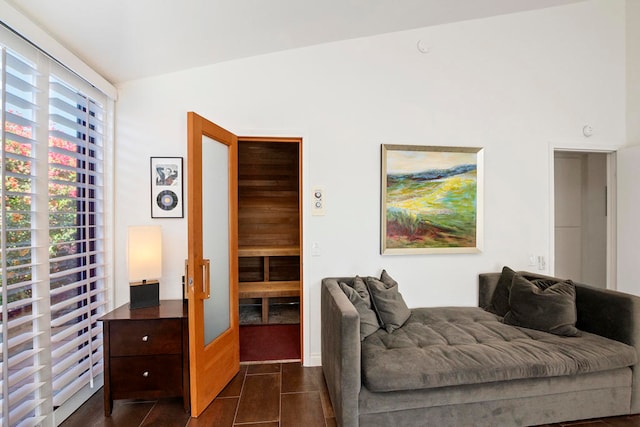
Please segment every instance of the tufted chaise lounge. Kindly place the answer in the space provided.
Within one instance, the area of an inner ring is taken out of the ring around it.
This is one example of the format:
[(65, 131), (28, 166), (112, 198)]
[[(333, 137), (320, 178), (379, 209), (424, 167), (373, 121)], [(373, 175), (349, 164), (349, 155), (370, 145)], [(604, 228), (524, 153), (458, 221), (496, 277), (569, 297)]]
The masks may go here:
[[(343, 427), (374, 426), (522, 426), (627, 414), (640, 412), (638, 361), (640, 298), (617, 292), (576, 284), (577, 327), (581, 332), (581, 337), (563, 337), (540, 331), (504, 324), (501, 317), (477, 307), (412, 308), (410, 317), (401, 328), (390, 333), (380, 329), (360, 341), (359, 314), (339, 286), (339, 282), (352, 283), (352, 278), (327, 278), (322, 281), (322, 366), (338, 424)], [(489, 273), (479, 276), (479, 306), (488, 306), (501, 274)]]

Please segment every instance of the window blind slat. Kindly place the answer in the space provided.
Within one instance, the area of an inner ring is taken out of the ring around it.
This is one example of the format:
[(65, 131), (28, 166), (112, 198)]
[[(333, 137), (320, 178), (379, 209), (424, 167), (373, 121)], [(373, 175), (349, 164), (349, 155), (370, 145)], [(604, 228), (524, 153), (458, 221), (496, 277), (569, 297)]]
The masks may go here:
[[(91, 360), (88, 350), (83, 349), (80, 351), (74, 351), (69, 353), (56, 362), (55, 366), (53, 368), (53, 374), (56, 379), (65, 382), (70, 382), (63, 379), (68, 374), (69, 368), (80, 366), (81, 368), (81, 372), (89, 368)], [(61, 387), (54, 381), (54, 389), (58, 389)]]
[(57, 406), (61, 405), (61, 402), (64, 402), (80, 390), (86, 385), (90, 384), (91, 376), (95, 377), (103, 372), (100, 370), (94, 369), (92, 374), (86, 372), (80, 376), (73, 382), (69, 384), (62, 390), (54, 396), (54, 405)]
[[(73, 328), (71, 327), (64, 328), (61, 332), (52, 336), (52, 342), (56, 349), (62, 345), (64, 345), (69, 342), (73, 342), (77, 346), (88, 341), (90, 337), (83, 335), (74, 337), (68, 339), (69, 336), (75, 334), (89, 326), (88, 319), (83, 321), (75, 324)], [(57, 357), (61, 357), (60, 355)]]
[(76, 145), (80, 147), (84, 147), (84, 142), (83, 140), (57, 129), (51, 129), (50, 134), (51, 138), (57, 139), (63, 141)]
[(5, 74), (5, 82), (7, 86), (9, 91), (12, 89), (16, 89), (23, 92), (34, 93), (38, 91), (36, 87), (32, 84), (16, 75), (18, 73), (12, 73), (10, 72)]
[(19, 59), (15, 55), (8, 54), (6, 59), (6, 63), (7, 67), (13, 69), (13, 70), (25, 75), (30, 75), (35, 76), (38, 74), (36, 69), (31, 65)]
[[(12, 152), (5, 151), (4, 155), (8, 159), (13, 160), (17, 160), (21, 162), (31, 162), (33, 159), (33, 157)], [(18, 142), (22, 144), (29, 145), (34, 143), (33, 139), (26, 138), (20, 135), (11, 134), (7, 135), (7, 139), (16, 142)]]
[(72, 383), (79, 378), (86, 372), (90, 369), (90, 360), (86, 359), (74, 366), (73, 368), (69, 369), (64, 373), (59, 375), (54, 379), (53, 383), (53, 387), (54, 391), (62, 389), (66, 386)]
[[(53, 125), (53, 128), (57, 129), (58, 132), (63, 134), (67, 136), (71, 135), (65, 129), (74, 130), (79, 133), (88, 133), (88, 129), (82, 123), (78, 123), (78, 121), (82, 121), (82, 117), (74, 117), (74, 120), (62, 116), (58, 114), (50, 114), (50, 120)], [(56, 128), (57, 124), (61, 129)]]
[[(10, 410), (9, 415), (9, 424), (18, 426), (23, 425), (30, 425), (31, 422), (36, 420), (24, 420), (22, 419), (44, 402), (44, 399), (37, 399), (35, 400), (26, 401), (15, 407)], [(40, 387), (44, 385), (43, 383), (37, 383)], [(23, 423), (25, 424), (18, 424)]]
[(58, 98), (66, 99), (68, 103), (68, 101), (72, 101), (77, 104), (79, 103), (81, 104), (85, 102), (86, 98), (57, 81), (53, 80), (55, 81), (50, 82), (51, 99), (60, 99)]
[[(22, 117), (10, 112), (5, 112), (5, 120), (10, 123), (16, 125), (24, 127), (35, 128), (37, 127), (37, 123), (29, 119)], [(16, 133), (9, 131), (9, 133)]]
[(11, 93), (5, 93), (5, 102), (13, 106), (21, 108), (30, 110), (34, 110), (38, 109), (37, 105), (27, 100)]
[[(74, 310), (62, 316), (52, 319), (51, 323), (53, 328), (59, 327), (63, 325), (69, 321), (75, 318), (79, 317), (79, 314), (84, 314), (83, 312), (79, 313)], [(69, 299), (67, 304), (62, 307), (66, 307), (67, 305), (84, 301), (85, 297), (84, 295), (80, 295), (75, 298)]]

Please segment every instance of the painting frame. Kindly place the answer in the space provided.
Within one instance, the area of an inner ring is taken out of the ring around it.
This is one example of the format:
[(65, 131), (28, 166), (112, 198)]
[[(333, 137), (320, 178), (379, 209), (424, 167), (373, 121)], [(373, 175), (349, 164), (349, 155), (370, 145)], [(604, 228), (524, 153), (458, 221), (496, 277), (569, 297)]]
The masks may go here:
[(482, 252), (484, 239), (483, 225), (484, 197), (484, 149), (480, 147), (434, 146), (381, 144), (381, 215), (380, 254), (386, 255), (429, 254), (470, 254)]
[(151, 218), (184, 218), (183, 187), (183, 157), (150, 157), (151, 209)]

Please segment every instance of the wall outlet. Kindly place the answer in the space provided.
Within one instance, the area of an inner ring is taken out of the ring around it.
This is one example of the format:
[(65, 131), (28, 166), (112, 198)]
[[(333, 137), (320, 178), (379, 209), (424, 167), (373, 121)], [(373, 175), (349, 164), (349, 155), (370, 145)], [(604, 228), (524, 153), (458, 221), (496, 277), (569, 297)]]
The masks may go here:
[(546, 264), (545, 257), (543, 256), (538, 256), (538, 269), (541, 270), (545, 270), (546, 268)]

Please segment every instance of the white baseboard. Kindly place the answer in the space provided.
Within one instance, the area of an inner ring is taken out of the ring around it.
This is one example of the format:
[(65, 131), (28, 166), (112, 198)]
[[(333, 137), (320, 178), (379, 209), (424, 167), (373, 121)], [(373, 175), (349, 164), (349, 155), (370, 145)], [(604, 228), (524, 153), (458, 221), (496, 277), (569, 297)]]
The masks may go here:
[(316, 353), (309, 355), (309, 357), (305, 358), (304, 366), (321, 366), (321, 354), (319, 353)]

